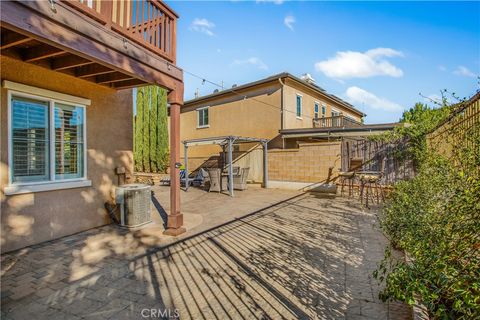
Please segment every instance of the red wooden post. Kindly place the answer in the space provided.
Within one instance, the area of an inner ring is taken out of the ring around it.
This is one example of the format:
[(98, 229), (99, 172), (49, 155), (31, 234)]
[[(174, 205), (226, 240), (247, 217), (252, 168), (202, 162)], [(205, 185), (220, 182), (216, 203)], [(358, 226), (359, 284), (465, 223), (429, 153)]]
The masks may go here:
[(167, 228), (163, 234), (176, 236), (187, 231), (183, 226), (183, 215), (180, 211), (180, 178), (179, 174), (180, 156), (180, 109), (183, 104), (183, 83), (177, 83), (176, 89), (170, 92), (168, 96), (168, 101), (170, 105), (170, 176), (171, 180), (170, 193), (170, 212), (167, 223)]

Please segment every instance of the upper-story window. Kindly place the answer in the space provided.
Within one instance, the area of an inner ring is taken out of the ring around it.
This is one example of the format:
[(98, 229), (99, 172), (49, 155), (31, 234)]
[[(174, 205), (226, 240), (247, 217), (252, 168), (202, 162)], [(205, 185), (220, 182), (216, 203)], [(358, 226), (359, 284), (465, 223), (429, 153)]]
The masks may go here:
[(202, 128), (209, 127), (209, 109), (208, 107), (204, 107), (204, 108), (197, 109), (197, 128)]
[(18, 93), (10, 93), (10, 179), (13, 184), (39, 182), (50, 182), (84, 178), (86, 173), (85, 166), (85, 106), (68, 103), (37, 96)]
[(314, 105), (314, 118), (318, 118), (319, 116), (319, 106), (318, 102), (315, 102)]
[(296, 116), (297, 118), (301, 118), (302, 116), (302, 96), (298, 94), (297, 93), (296, 100)]
[(326, 104), (324, 103), (322, 103), (322, 117), (325, 117), (326, 115)]

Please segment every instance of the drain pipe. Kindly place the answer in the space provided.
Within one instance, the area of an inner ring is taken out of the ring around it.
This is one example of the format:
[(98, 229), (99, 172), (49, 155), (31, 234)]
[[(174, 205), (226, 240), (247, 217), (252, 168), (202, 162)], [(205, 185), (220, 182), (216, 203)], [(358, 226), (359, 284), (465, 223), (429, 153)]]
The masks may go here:
[[(284, 128), (284, 85), (286, 85), (282, 82), (282, 78), (278, 78), (278, 80), (281, 85), (281, 105), (280, 109), (281, 117), (281, 130), (285, 129)], [(282, 136), (282, 149), (285, 149), (285, 140)]]

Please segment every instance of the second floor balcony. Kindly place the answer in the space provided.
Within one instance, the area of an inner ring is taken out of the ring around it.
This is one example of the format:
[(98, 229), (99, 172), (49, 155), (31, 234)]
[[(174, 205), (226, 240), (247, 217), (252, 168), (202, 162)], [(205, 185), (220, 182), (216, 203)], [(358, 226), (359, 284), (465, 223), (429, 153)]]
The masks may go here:
[(343, 115), (339, 115), (337, 116), (336, 116), (316, 118), (313, 119), (313, 128), (338, 128), (355, 127), (362, 126), (363, 124), (349, 117)]
[(176, 22), (178, 15), (160, 0), (123, 0), (113, 1), (91, 0), (67, 0), (67, 4), (100, 23), (106, 27), (160, 55), (165, 59), (174, 64), (176, 61)]
[(179, 16), (161, 0), (70, 0), (28, 1), (2, 1), (1, 20), (1, 55), (33, 64), (114, 89), (124, 89), (149, 84), (155, 84), (165, 88), (170, 92), (176, 90), (183, 99), (183, 71), (176, 66), (176, 22)]

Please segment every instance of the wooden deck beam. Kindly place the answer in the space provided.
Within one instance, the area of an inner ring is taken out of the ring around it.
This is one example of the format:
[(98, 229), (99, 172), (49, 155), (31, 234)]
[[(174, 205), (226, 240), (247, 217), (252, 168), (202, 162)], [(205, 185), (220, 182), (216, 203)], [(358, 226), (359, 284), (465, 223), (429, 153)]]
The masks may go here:
[(110, 87), (117, 89), (126, 89), (133, 88), (141, 86), (147, 85), (149, 84), (139, 79), (129, 79), (131, 80), (127, 80), (115, 82), (110, 84)]
[(57, 71), (78, 67), (92, 64), (95, 63), (89, 60), (78, 56), (72, 55), (68, 55), (68, 56), (56, 58), (52, 61), (51, 65), (53, 70)]
[[(2, 3), (1, 18), (2, 26), (35, 39), (101, 64), (120, 72), (129, 74), (146, 82), (155, 83), (169, 90), (173, 90), (176, 82), (183, 81), (183, 73), (181, 69), (166, 60), (135, 43), (127, 40), (114, 31), (88, 22), (90, 18), (73, 12), (69, 6), (58, 1), (55, 6), (57, 12), (53, 12), (48, 2), (39, 1), (31, 2), (27, 1), (23, 2), (7, 1)], [(59, 36), (66, 33), (68, 37)]]
[(99, 84), (111, 83), (116, 82), (134, 79), (134, 78), (128, 75), (120, 73), (108, 73), (110, 74), (105, 74), (96, 76), (95, 82)]
[(84, 66), (77, 68), (75, 73), (76, 77), (82, 78), (86, 78), (93, 77), (99, 75), (111, 73), (116, 72), (116, 70), (112, 70), (111, 68), (106, 67), (102, 65), (94, 64), (90, 65)]
[(23, 60), (26, 62), (33, 62), (53, 57), (61, 55), (65, 53), (65, 51), (48, 45), (41, 45), (39, 46), (27, 49), (26, 50), (25, 54), (23, 56)]
[(28, 42), (32, 40), (32, 38), (24, 36), (24, 35), (16, 33), (17, 32), (9, 32), (1, 36), (0, 50), (4, 50), (24, 43)]

